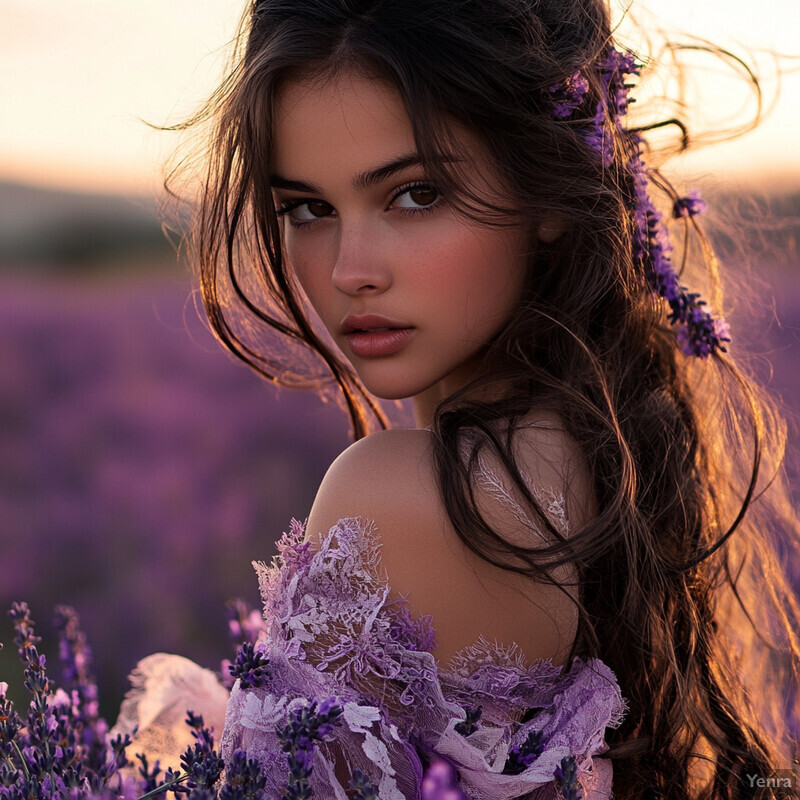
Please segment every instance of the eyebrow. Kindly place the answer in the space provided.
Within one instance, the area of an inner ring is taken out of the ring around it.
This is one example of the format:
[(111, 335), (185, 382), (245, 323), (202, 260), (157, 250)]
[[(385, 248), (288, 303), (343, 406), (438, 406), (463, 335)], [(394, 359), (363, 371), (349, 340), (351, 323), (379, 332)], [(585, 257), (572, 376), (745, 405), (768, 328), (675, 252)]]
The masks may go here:
[[(382, 182), (396, 174), (414, 166), (422, 165), (422, 159), (416, 151), (407, 154), (400, 156), (374, 168), (357, 174), (351, 181), (353, 188), (357, 191), (363, 191)], [(269, 176), (270, 186), (275, 189), (282, 189), (315, 194), (323, 194), (322, 189), (312, 184), (289, 179), (274, 173)], [(443, 161), (450, 161), (454, 159), (444, 157)]]

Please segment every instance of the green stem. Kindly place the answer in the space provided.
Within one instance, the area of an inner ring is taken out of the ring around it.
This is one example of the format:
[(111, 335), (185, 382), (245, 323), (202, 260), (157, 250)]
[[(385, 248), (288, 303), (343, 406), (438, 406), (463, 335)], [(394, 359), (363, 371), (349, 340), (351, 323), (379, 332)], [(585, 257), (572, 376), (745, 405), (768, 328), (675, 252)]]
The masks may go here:
[(188, 773), (184, 773), (171, 780), (140, 796), (137, 800), (145, 800), (163, 793), (175, 785), (185, 780), (189, 777)]
[(16, 741), (11, 742), (19, 755), (21, 765), (24, 772), (27, 780), (30, 781), (30, 773), (27, 766), (25, 759), (19, 745)]

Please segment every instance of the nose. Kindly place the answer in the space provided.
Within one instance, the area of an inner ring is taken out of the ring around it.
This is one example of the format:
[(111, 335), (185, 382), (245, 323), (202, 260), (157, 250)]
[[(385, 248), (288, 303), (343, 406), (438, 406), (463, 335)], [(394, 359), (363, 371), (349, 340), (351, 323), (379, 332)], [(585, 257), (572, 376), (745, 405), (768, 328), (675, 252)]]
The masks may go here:
[(382, 247), (378, 232), (369, 226), (357, 224), (341, 225), (338, 252), (332, 275), (332, 284), (336, 289), (345, 294), (352, 295), (380, 293), (388, 289), (392, 281), (390, 268), (387, 260), (388, 252)]

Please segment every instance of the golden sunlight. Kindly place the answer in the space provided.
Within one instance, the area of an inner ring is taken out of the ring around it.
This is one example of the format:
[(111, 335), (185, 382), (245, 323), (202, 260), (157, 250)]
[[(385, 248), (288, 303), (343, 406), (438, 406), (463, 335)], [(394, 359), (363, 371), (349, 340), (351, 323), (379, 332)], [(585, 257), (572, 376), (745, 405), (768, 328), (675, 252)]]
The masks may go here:
[[(0, 137), (0, 179), (81, 188), (152, 193), (160, 184), (160, 166), (175, 144), (174, 137), (150, 129), (142, 120), (158, 125), (176, 123), (196, 106), (221, 74), (226, 48), (244, 3), (240, 0), (139, 0), (135, 3), (99, 3), (93, 0), (54, 3), (49, 0), (4, 0), (0, 30), (0, 72), (4, 75)], [(658, 22), (670, 31), (684, 30), (734, 50), (755, 64), (762, 76), (767, 103), (778, 102), (759, 129), (739, 140), (706, 150), (682, 164), (682, 169), (699, 174), (719, 173), (720, 178), (762, 183), (777, 180), (788, 190), (800, 184), (800, 153), (794, 144), (800, 124), (800, 68), (782, 75), (779, 95), (775, 62), (770, 52), (799, 56), (795, 32), (800, 29), (800, 6), (791, 0), (770, 0), (756, 5), (750, 0), (645, 0), (634, 5), (634, 16), (650, 29)], [(743, 110), (738, 95), (743, 85), (718, 75), (719, 65), (705, 64), (699, 98), (711, 124), (724, 123)], [(618, 10), (624, 0), (612, 0)], [(626, 39), (636, 45), (636, 33)]]

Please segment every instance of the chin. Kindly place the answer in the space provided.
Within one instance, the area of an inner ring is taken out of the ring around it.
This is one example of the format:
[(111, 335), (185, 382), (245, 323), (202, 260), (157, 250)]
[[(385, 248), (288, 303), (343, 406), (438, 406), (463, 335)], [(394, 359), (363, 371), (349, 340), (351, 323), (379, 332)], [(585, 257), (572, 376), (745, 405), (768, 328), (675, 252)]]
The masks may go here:
[(381, 380), (368, 377), (363, 375), (359, 375), (362, 382), (371, 395), (379, 399), (386, 400), (401, 400), (408, 399), (420, 394), (430, 387), (430, 384), (422, 382), (412, 382), (407, 380), (389, 379)]
[(383, 386), (372, 385), (364, 382), (364, 384), (370, 394), (379, 399), (395, 401), (408, 399), (415, 396), (416, 392), (398, 388), (386, 388)]

